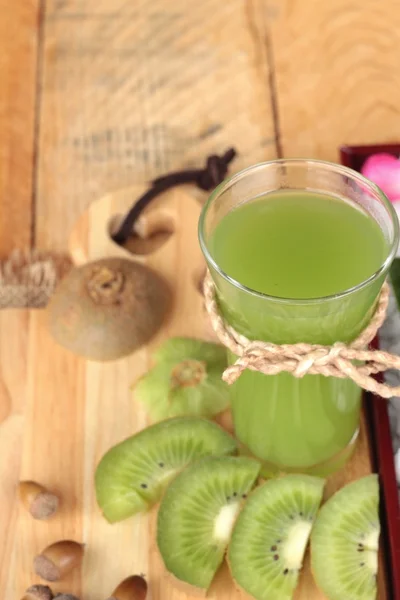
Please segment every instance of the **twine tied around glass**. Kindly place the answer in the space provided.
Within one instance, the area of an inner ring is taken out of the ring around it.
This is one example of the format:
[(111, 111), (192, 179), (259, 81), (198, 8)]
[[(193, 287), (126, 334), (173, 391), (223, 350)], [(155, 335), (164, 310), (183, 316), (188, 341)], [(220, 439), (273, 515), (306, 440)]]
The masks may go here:
[[(385, 282), (381, 290), (374, 314), (366, 328), (350, 343), (337, 342), (329, 346), (305, 343), (285, 344), (277, 344), (261, 341), (253, 341), (240, 334), (223, 320), (217, 303), (215, 285), (208, 271), (204, 283), (205, 305), (213, 328), (220, 342), (238, 357), (235, 363), (226, 368), (221, 378), (229, 384), (233, 384), (247, 368), (267, 375), (275, 375), (285, 371), (300, 379), (307, 374), (351, 379), (361, 388), (385, 398), (400, 396), (400, 386), (390, 386), (377, 380), (372, 376), (390, 369), (400, 370), (400, 357), (380, 350), (367, 349), (385, 320), (389, 298), (389, 285)], [(362, 364), (353, 364), (358, 360)]]

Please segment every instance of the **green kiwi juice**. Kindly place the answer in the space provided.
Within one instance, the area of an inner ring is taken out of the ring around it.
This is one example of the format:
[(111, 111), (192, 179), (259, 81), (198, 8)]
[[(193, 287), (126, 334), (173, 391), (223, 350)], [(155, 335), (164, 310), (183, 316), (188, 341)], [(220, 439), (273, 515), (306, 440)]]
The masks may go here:
[[(377, 221), (364, 211), (361, 205), (327, 194), (298, 190), (276, 191), (238, 202), (216, 218), (217, 223), (205, 234), (205, 214), (200, 227), (200, 237), (204, 251), (207, 234), (207, 247), (205, 252), (216, 287), (220, 308), (226, 321), (249, 338), (280, 343), (301, 342), (327, 344), (354, 339), (371, 319), (385, 273), (378, 273), (389, 253), (389, 242)], [(266, 463), (266, 469), (298, 471), (326, 474), (342, 465), (350, 454), (358, 433), (360, 413), (361, 391), (351, 380), (313, 375), (297, 378), (287, 373), (270, 376), (248, 370), (231, 386), (232, 410), (236, 435), (248, 451)], [(230, 355), (230, 361), (234, 363), (236, 356)]]

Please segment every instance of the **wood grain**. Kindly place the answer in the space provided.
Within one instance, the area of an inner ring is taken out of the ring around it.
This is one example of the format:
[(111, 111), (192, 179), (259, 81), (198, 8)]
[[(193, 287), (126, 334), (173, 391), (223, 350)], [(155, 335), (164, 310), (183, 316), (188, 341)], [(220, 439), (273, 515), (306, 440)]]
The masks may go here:
[[(83, 541), (83, 475), (85, 398), (83, 393), (85, 366), (84, 361), (56, 346), (46, 330), (46, 313), (40, 310), (31, 313), (29, 331), (27, 389), (21, 464), (21, 478), (39, 482), (59, 495), (61, 503), (60, 510), (48, 522), (35, 521), (21, 506), (17, 534), (17, 549), (14, 569), (9, 576), (18, 584), (18, 595), (10, 596), (10, 600), (21, 596), (22, 591), (38, 579), (33, 570), (33, 557), (44, 549), (48, 544), (64, 539)], [(55, 592), (79, 590), (81, 573), (77, 570), (60, 583), (51, 584)]]
[(268, 7), (268, 29), (273, 55), (281, 142), (285, 156), (310, 157), (338, 161), (337, 147), (342, 144), (377, 143), (397, 140), (399, 132), (400, 107), (398, 101), (400, 86), (400, 6), (397, 0), (378, 2), (371, 0), (335, 0), (328, 2), (317, 0), (261, 0), (261, 4)]
[[(133, 256), (112, 242), (107, 234), (108, 224), (130, 204), (131, 195), (140, 193), (140, 188), (136, 187), (106, 196), (91, 206), (78, 223), (71, 237), (71, 253), (77, 262), (84, 262), (104, 256), (123, 256), (144, 262), (162, 274), (176, 293), (172, 313), (164, 327), (149, 346), (128, 358), (107, 364), (87, 363), (85, 369), (85, 434), (83, 482), (84, 541), (88, 543), (88, 556), (82, 572), (83, 595), (88, 600), (95, 600), (103, 589), (111, 589), (118, 581), (132, 572), (148, 574), (152, 592), (152, 600), (185, 600), (190, 597), (177, 589), (166, 573), (154, 542), (156, 509), (149, 515), (144, 515), (110, 527), (102, 518), (96, 506), (92, 480), (95, 467), (104, 452), (112, 445), (146, 425), (146, 416), (142, 408), (130, 400), (130, 384), (143, 374), (149, 366), (151, 348), (160, 344), (163, 340), (175, 335), (189, 335), (203, 337), (207, 331), (207, 321), (202, 310), (202, 301), (191, 275), (201, 267), (203, 260), (195, 237), (199, 212), (198, 203), (183, 190), (178, 189), (161, 196), (143, 217), (151, 222), (158, 213), (162, 222), (167, 214), (176, 227), (175, 232), (162, 247), (149, 256)], [(326, 498), (347, 483), (372, 471), (365, 425), (363, 418), (360, 439), (354, 455), (346, 467), (328, 480)], [(234, 587), (227, 569), (222, 569), (212, 586), (209, 597), (215, 600), (241, 599), (241, 594)], [(325, 596), (317, 589), (307, 562), (295, 595), (295, 600), (324, 600)], [(112, 570), (103, 569), (104, 556), (108, 553), (116, 558)], [(386, 600), (384, 577), (381, 570), (379, 600)]]
[(20, 529), (19, 510), (16, 491), (19, 478), (21, 459), (21, 449), (23, 438), (25, 422), (25, 410), (27, 390), (27, 351), (29, 316), (27, 311), (15, 311), (0, 312), (0, 465), (1, 480), (0, 491), (0, 504), (1, 508), (0, 529), (0, 577), (1, 587), (7, 600), (11, 600), (16, 597), (20, 582), (16, 580), (15, 574), (16, 562), (18, 554), (18, 533)]
[(0, 58), (0, 237), (0, 256), (4, 256), (16, 247), (29, 248), (31, 240), (31, 232), (33, 184), (35, 118), (36, 100), (36, 84), (39, 0), (24, 0), (24, 2), (10, 2), (6, 0), (0, 0), (0, 36), (2, 48)]
[[(35, 238), (40, 248), (65, 250), (73, 224), (89, 201), (110, 190), (147, 179), (170, 168), (205, 160), (204, 156), (234, 143), (242, 154), (236, 167), (275, 155), (274, 133), (269, 104), (269, 91), (264, 75), (268, 69), (252, 27), (245, 1), (236, 0), (228, 6), (210, 0), (188, 11), (181, 0), (173, 5), (166, 0), (133, 3), (86, 0), (48, 0), (45, 10), (43, 72), (38, 84), (42, 91), (39, 123), (36, 221)], [(47, 333), (43, 314), (36, 313), (30, 318), (28, 400), (22, 456), (22, 476), (35, 478), (60, 492), (64, 510), (49, 524), (31, 522), (22, 513), (17, 530), (20, 541), (8, 574), (19, 592), (35, 579), (32, 572), (32, 557), (50, 541), (65, 536), (89, 541), (92, 548), (85, 558), (82, 584), (79, 573), (54, 588), (82, 594), (88, 599), (106, 596), (121, 577), (140, 567), (147, 572), (149, 557), (145, 550), (149, 537), (143, 525), (109, 528), (94, 508), (92, 479), (94, 465), (103, 451), (118, 438), (145, 424), (144, 415), (130, 404), (129, 384), (137, 370), (144, 373), (149, 363), (147, 355), (136, 355), (131, 362), (107, 366), (85, 364), (55, 347)], [(133, 546), (142, 540), (141, 564), (133, 565), (127, 548)], [(171, 274), (181, 268), (185, 252), (180, 249), (167, 265)], [(201, 302), (198, 292), (194, 291), (182, 315)], [(97, 421), (106, 419), (113, 425), (99, 435)], [(103, 559), (110, 556), (110, 548), (117, 549), (107, 569)], [(179, 332), (185, 332), (188, 324), (182, 320)], [(99, 545), (91, 544), (94, 535)], [(9, 599), (16, 597), (14, 587)], [(114, 407), (118, 395), (118, 412)]]
[[(392, 139), (398, 117), (400, 4), (396, 1), (342, 0), (326, 3), (315, 0), (209, 0), (187, 3), (183, 0), (47, 0), (44, 13), (43, 74), (35, 81), (38, 7), (34, 0), (13, 3), (0, 0), (0, 31), (4, 51), (0, 59), (0, 252), (30, 244), (32, 184), (37, 180), (34, 235), (39, 248), (65, 250), (74, 222), (91, 201), (125, 186), (135, 185), (136, 195), (148, 178), (182, 165), (201, 164), (206, 154), (235, 145), (240, 153), (233, 170), (281, 154), (336, 159), (337, 144)], [(154, 546), (154, 514), (110, 527), (99, 515), (93, 493), (93, 470), (100, 456), (112, 444), (147, 424), (144, 412), (131, 399), (129, 384), (150, 366), (149, 348), (109, 365), (81, 361), (55, 345), (48, 335), (44, 312), (0, 314), (0, 472), (2, 477), (0, 535), (0, 580), (5, 600), (16, 600), (27, 586), (38, 581), (32, 571), (32, 557), (50, 542), (67, 537), (88, 543), (83, 568), (53, 588), (57, 591), (73, 592), (86, 600), (105, 599), (122, 577), (141, 570), (151, 578), (150, 600), (187, 600), (166, 579)], [(198, 255), (195, 230), (179, 246), (180, 227), (159, 253), (136, 258), (164, 271), (182, 304), (153, 344), (172, 334), (210, 335), (187, 260)], [(35, 522), (17, 505), (14, 491), (19, 476), (38, 480), (61, 494), (62, 509), (50, 523)], [(96, 219), (90, 212), (81, 218), (74, 245), (79, 261), (110, 250), (106, 236), (98, 248), (93, 237)], [(329, 491), (372, 470), (364, 428), (357, 452), (345, 470), (329, 481)], [(225, 568), (214, 583), (210, 598), (221, 600), (241, 598), (233, 589)], [(323, 595), (315, 590), (309, 570), (305, 570), (295, 600), (323, 600)], [(181, 194), (170, 196), (177, 224), (187, 219)], [(35, 85), (41, 92), (37, 129), (39, 137), (34, 141)], [(114, 195), (103, 205), (107, 218), (119, 211)], [(36, 179), (32, 170), (34, 142), (38, 147)], [(381, 576), (379, 600), (387, 599)], [(160, 261), (161, 251), (166, 252), (167, 262)]]
[[(373, 471), (369, 450), (369, 446), (366, 421), (364, 415), (362, 415), (359, 441), (357, 445), (353, 456), (348, 463), (345, 468), (336, 473), (327, 480), (324, 497), (325, 501), (327, 499), (340, 488), (354, 480), (369, 474)], [(305, 564), (295, 596), (294, 600), (327, 600), (325, 595), (318, 590), (314, 581), (310, 567), (310, 557), (308, 552), (307, 554)], [(379, 558), (378, 589), (378, 600), (387, 600), (389, 597), (387, 591), (383, 554), (381, 550)]]
[(168, 170), (191, 164), (201, 165), (208, 153), (220, 152), (233, 144), (241, 154), (232, 167), (236, 169), (275, 156), (275, 137), (270, 105), (267, 56), (254, 24), (254, 16), (246, 0), (191, 2), (189, 8), (185, 0), (126, 1), (92, 0), (54, 0), (47, 3), (42, 108), (40, 123), (39, 183), (36, 229), (38, 242), (46, 248), (63, 249), (74, 221), (89, 202), (107, 192), (144, 181)]
[[(207, 337), (208, 325), (202, 309), (203, 300), (195, 285), (193, 275), (204, 263), (196, 237), (197, 226), (200, 210), (199, 203), (184, 190), (176, 189), (160, 197), (144, 216), (151, 221), (153, 214), (168, 215), (175, 226), (175, 232), (162, 247), (149, 256), (134, 256), (113, 243), (107, 234), (107, 225), (130, 204), (132, 195), (137, 196), (142, 189), (137, 186), (115, 195), (111, 194), (94, 203), (78, 223), (71, 237), (71, 255), (79, 262), (96, 259), (102, 256), (119, 256), (140, 261), (152, 267), (164, 277), (173, 291), (174, 300), (171, 313), (163, 328), (146, 348), (125, 359), (107, 364), (86, 363), (85, 391), (86, 403), (85, 415), (84, 488), (84, 522), (85, 540), (90, 550), (82, 573), (84, 597), (90, 600), (100, 597), (104, 590), (112, 591), (119, 581), (130, 574), (142, 572), (148, 574), (153, 600), (160, 598), (174, 600), (181, 596), (164, 572), (154, 541), (156, 511), (110, 527), (101, 516), (94, 497), (93, 474), (96, 465), (104, 452), (112, 445), (147, 425), (146, 412), (132, 400), (130, 385), (146, 371), (151, 363), (151, 349), (158, 346), (163, 340), (175, 335), (192, 335), (196, 337)], [(232, 582), (226, 577), (224, 598), (229, 598), (233, 592)], [(104, 569), (104, 558), (107, 554), (114, 557), (112, 568)]]
[[(6, 0), (0, 0), (0, 35), (1, 43), (0, 66), (0, 260), (15, 248), (28, 249), (31, 244), (32, 209), (34, 169), (34, 137), (35, 123), (39, 1), (31, 0), (10, 3)], [(0, 585), (3, 597), (11, 600), (17, 597), (20, 585), (15, 576), (19, 546), (18, 536), (20, 530), (19, 509), (16, 494), (22, 456), (21, 449), (25, 425), (28, 365), (27, 356), (29, 317), (28, 311), (0, 311), (0, 472), (1, 476), (0, 495), (1, 516), (0, 521)]]

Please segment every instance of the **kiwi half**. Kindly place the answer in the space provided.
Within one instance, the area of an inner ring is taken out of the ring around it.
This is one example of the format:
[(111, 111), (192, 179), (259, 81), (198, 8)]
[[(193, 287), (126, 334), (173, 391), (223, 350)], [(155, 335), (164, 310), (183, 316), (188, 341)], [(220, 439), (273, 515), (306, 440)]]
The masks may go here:
[(172, 483), (166, 491), (159, 510), (157, 529), (157, 543), (167, 570), (182, 582), (203, 590), (207, 590), (223, 560), (233, 526), (244, 500), (256, 481), (260, 470), (260, 464), (253, 459), (240, 457), (210, 457), (196, 462), (183, 471)]
[(312, 570), (317, 584), (329, 600), (375, 600), (377, 593), (378, 549), (380, 526), (378, 513), (379, 503), (379, 487), (377, 475), (369, 475), (346, 486), (333, 495), (321, 509), (311, 536), (311, 550)]
[(209, 455), (222, 455), (234, 453), (237, 446), (235, 440), (215, 423), (201, 419), (187, 417), (171, 419), (149, 427), (110, 449), (102, 458), (95, 472), (95, 482), (97, 501), (106, 519), (111, 523), (125, 519), (136, 513), (145, 511), (160, 499), (164, 488), (176, 474), (194, 460)]
[(221, 378), (223, 372), (227, 365), (227, 358), (226, 349), (220, 345), (196, 339), (178, 337), (169, 339), (153, 354), (155, 366), (142, 377), (134, 386), (134, 398), (143, 403), (148, 411), (151, 419), (156, 421), (175, 416), (187, 415), (205, 417), (212, 417), (226, 409), (229, 404), (229, 387)]
[(298, 579), (310, 533), (323, 495), (324, 480), (306, 475), (290, 475), (268, 481), (251, 494), (234, 528), (228, 552), (228, 560), (233, 578), (241, 588), (258, 600), (288, 600), (292, 598)]

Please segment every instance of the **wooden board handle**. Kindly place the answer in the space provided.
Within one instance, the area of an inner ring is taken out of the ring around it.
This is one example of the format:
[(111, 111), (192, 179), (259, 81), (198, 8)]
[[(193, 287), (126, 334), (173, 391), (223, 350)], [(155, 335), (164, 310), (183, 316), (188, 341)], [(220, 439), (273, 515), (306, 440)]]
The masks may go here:
[[(207, 324), (206, 318), (198, 319), (203, 311), (203, 300), (199, 288), (199, 281), (205, 269), (205, 262), (199, 246), (197, 230), (201, 208), (200, 203), (183, 188), (175, 188), (154, 199), (141, 216), (135, 226), (136, 241), (130, 245), (135, 253), (115, 243), (110, 234), (136, 200), (145, 190), (145, 186), (133, 186), (105, 196), (94, 202), (80, 218), (70, 236), (69, 249), (75, 264), (79, 264), (105, 257), (119, 257), (141, 262), (152, 268), (167, 280), (173, 293), (173, 309), (167, 328), (174, 335), (187, 335), (188, 330), (195, 336), (213, 338), (213, 334)], [(152, 245), (152, 239), (158, 235), (158, 239)]]

